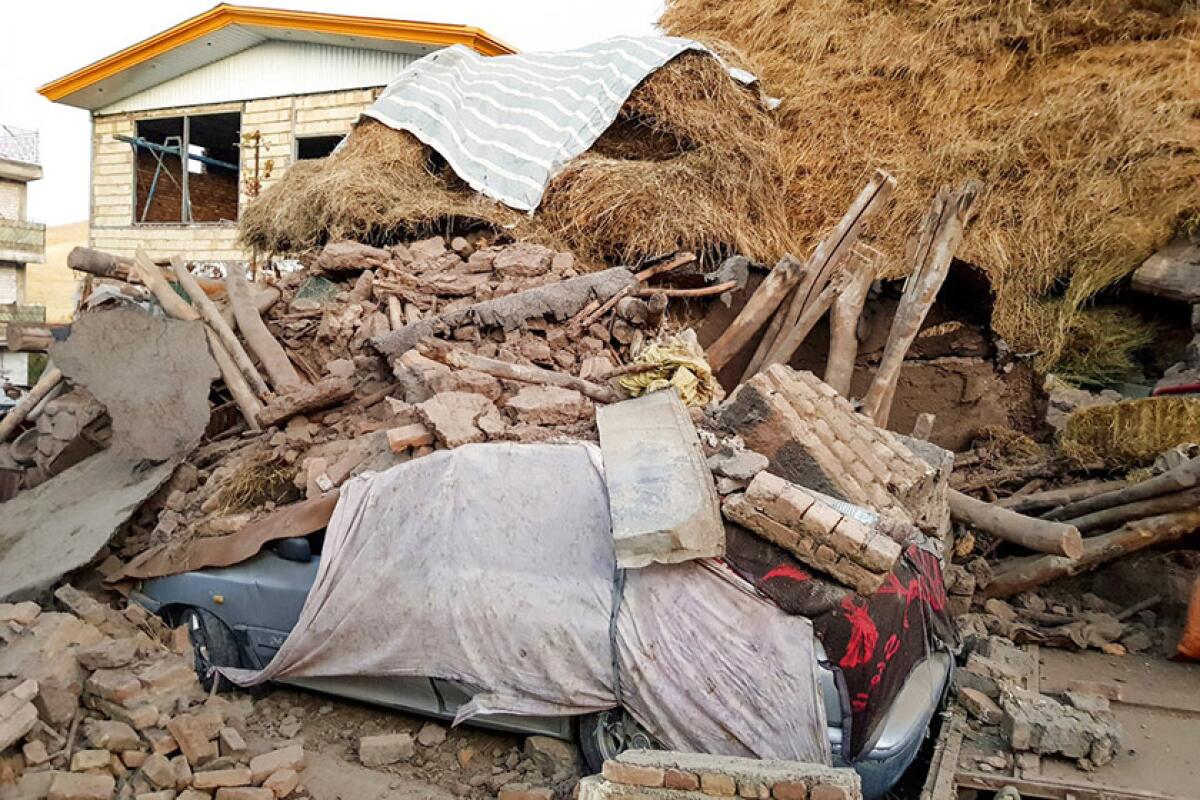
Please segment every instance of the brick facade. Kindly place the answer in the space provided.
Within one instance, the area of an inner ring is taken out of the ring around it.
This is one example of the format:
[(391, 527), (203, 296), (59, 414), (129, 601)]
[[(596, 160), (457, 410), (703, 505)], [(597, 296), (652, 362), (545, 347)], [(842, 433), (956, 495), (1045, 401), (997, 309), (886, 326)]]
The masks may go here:
[[(113, 138), (116, 134), (135, 136), (137, 120), (240, 111), (242, 136), (258, 131), (261, 135), (258, 159), (263, 190), (279, 179), (293, 161), (297, 137), (347, 134), (357, 115), (375, 99), (382, 87), (297, 96), (93, 116), (90, 246), (120, 255), (131, 256), (138, 245), (143, 247), (155, 258), (181, 252), (197, 260), (247, 260), (251, 255), (238, 246), (236, 222), (200, 222), (187, 225), (162, 220), (147, 225), (135, 224), (135, 179), (146, 168), (136, 169), (132, 146)], [(251, 200), (246, 190), (254, 170), (255, 148), (242, 147), (238, 192), (238, 210)], [(178, 189), (169, 181), (160, 180), (158, 193), (174, 191), (173, 199), (157, 199), (155, 205), (167, 210), (179, 208)], [(199, 188), (190, 186), (194, 208), (215, 199), (202, 179)], [(212, 217), (195, 211), (197, 220)], [(191, 184), (205, 176), (190, 175)], [(153, 159), (149, 160), (149, 175), (153, 173)], [(229, 192), (231, 187), (221, 186), (219, 192)], [(270, 176), (264, 174), (270, 161)]]

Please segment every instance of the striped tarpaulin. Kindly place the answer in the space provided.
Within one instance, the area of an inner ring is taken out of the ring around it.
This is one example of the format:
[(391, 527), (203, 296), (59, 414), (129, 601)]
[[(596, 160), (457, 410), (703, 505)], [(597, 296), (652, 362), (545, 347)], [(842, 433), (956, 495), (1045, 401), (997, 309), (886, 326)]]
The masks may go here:
[[(571, 51), (485, 57), (461, 44), (437, 51), (415, 62), (389, 85), (365, 114), (395, 129), (408, 131), (443, 156), (454, 171), (474, 189), (519, 210), (532, 211), (538, 207), (547, 183), (565, 164), (588, 149), (613, 120), (632, 91), (647, 76), (683, 52), (691, 50), (709, 51), (696, 41), (671, 37), (617, 37)], [(742, 70), (730, 69), (731, 77), (748, 84), (755, 78)]]

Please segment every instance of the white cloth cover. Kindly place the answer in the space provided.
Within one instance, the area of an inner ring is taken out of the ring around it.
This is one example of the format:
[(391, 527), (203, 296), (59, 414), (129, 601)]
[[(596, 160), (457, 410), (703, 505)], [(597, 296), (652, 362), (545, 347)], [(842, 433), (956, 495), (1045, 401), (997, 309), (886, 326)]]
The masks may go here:
[[(612, 122), (634, 88), (650, 74), (686, 50), (709, 51), (694, 40), (672, 37), (622, 37), (609, 39), (571, 51), (532, 53), (487, 57), (461, 45), (438, 50), (412, 64), (392, 82), (364, 114), (395, 129), (408, 131), (441, 155), (460, 178), (477, 191), (524, 212), (537, 209), (548, 181), (568, 162), (588, 149)], [(743, 70), (728, 69), (732, 78), (749, 85), (755, 77)]]
[[(272, 662), (263, 671), (224, 671), (244, 686), (271, 679), (332, 676), (424, 676), (459, 681), (483, 689), (460, 713), (457, 722), (479, 714), (578, 715), (617, 706), (609, 628), (615, 564), (606, 492), (596, 447), (589, 445), (478, 444), (437, 453), (346, 483), (327, 530), (321, 565), (298, 622)], [(810, 622), (787, 615), (758, 596), (719, 562), (689, 562), (628, 571), (615, 637), (624, 706), (671, 749), (829, 763), (830, 757)]]

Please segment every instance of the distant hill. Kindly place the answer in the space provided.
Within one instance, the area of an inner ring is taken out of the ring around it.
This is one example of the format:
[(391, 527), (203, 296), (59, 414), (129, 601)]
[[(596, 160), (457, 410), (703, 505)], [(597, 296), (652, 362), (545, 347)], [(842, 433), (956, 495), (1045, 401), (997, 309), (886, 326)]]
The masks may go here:
[(67, 256), (75, 246), (86, 246), (88, 238), (88, 224), (87, 221), (48, 227), (46, 234), (46, 263), (26, 265), (25, 303), (32, 305), (44, 305), (46, 309), (46, 321), (53, 323), (64, 323), (72, 320), (77, 304), (77, 296), (81, 282), (80, 275), (67, 267)]

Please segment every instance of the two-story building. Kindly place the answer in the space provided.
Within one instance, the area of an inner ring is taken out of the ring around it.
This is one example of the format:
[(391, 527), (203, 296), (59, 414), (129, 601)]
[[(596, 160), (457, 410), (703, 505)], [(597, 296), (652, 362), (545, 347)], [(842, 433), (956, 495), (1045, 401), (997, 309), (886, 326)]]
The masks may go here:
[[(26, 265), (45, 261), (45, 225), (27, 219), (27, 183), (42, 178), (43, 170), (39, 163), (37, 132), (0, 124), (0, 337), (9, 321), (28, 322), (44, 322), (44, 307), (26, 305)], [(0, 340), (0, 385), (28, 386), (28, 354), (8, 352)]]
[(236, 223), (242, 208), (297, 160), (327, 156), (381, 90), (413, 61), (437, 49), (458, 43), (490, 56), (513, 50), (477, 27), (244, 7), (222, 5), (39, 88), (47, 99), (90, 111), (92, 124), (90, 246), (126, 256), (140, 245), (156, 257), (182, 252), (197, 260), (242, 261), (249, 257), (237, 244)]

